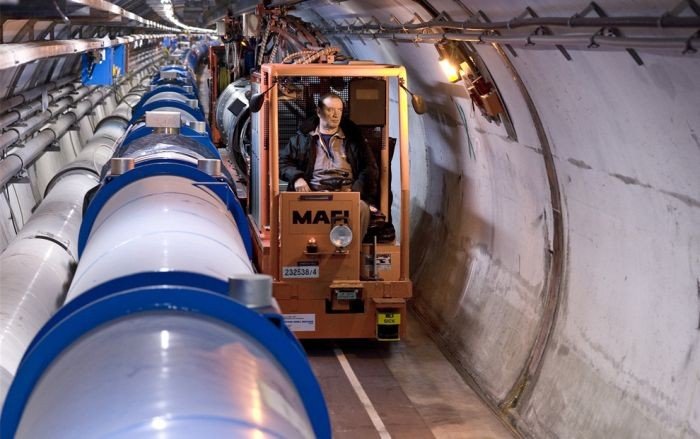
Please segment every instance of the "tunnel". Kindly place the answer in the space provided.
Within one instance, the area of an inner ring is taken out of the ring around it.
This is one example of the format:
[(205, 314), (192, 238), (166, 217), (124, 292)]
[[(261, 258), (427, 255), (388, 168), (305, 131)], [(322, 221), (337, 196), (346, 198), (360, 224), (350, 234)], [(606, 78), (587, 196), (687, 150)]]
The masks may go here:
[[(37, 9), (38, 1), (0, 1), (3, 43), (0, 47), (0, 183), (0, 359), (3, 398), (33, 338), (64, 302), (74, 275), (84, 273), (78, 235), (91, 189), (96, 186), (160, 62), (165, 56), (163, 38), (209, 30), (207, 48), (228, 43), (217, 23), (257, 25), (257, 41), (268, 62), (281, 62), (309, 32), (348, 59), (406, 67), (409, 184), (408, 234), (412, 296), (407, 305), (407, 333), (399, 342), (354, 341), (303, 342), (328, 404), (334, 437), (700, 438), (700, 54), (700, 4), (693, 0), (516, 1), (450, 0), (312, 0), (276, 1), (170, 0), (57, 1), (55, 10)], [(84, 55), (117, 42), (131, 47), (124, 79), (108, 87), (81, 84)], [(211, 58), (202, 51), (194, 82), (206, 114), (217, 111), (207, 105), (218, 78), (211, 76)], [(398, 105), (404, 92), (395, 86), (386, 101)], [(409, 105), (413, 95), (422, 97), (425, 112)], [(395, 201), (402, 189), (396, 177), (390, 184)], [(389, 164), (394, 177), (402, 172), (397, 158)], [(278, 28), (272, 42), (264, 23)], [(398, 219), (402, 214), (394, 202), (391, 213)], [(401, 137), (395, 126), (387, 136)], [(41, 410), (41, 402), (26, 407)]]

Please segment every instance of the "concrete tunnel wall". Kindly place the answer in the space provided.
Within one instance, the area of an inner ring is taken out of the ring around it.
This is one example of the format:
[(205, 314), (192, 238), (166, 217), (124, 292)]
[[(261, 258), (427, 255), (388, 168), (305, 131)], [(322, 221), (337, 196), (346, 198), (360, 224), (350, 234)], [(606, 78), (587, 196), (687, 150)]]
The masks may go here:
[[(414, 308), (465, 375), (471, 377), (488, 400), (497, 407), (527, 436), (554, 438), (591, 437), (700, 437), (700, 57), (668, 52), (639, 51), (645, 64), (639, 67), (625, 51), (569, 50), (573, 59), (568, 62), (557, 49), (527, 50), (516, 47), (517, 57), (507, 55), (516, 73), (491, 45), (476, 46), (506, 103), (518, 140), (509, 139), (504, 126), (487, 122), (471, 105), (463, 86), (447, 83), (437, 65), (438, 54), (431, 45), (395, 44), (364, 39), (336, 41), (356, 58), (404, 64), (408, 68), (409, 87), (426, 98), (431, 109), (423, 117), (411, 114), (411, 174), (412, 278), (415, 283)], [(430, 15), (415, 3), (386, 2), (382, 8), (369, 1), (346, 1), (296, 13), (312, 22), (320, 16), (339, 21), (372, 15), (387, 23), (393, 15), (408, 22), (416, 11), (425, 21)], [(482, 9), (494, 20), (513, 18), (529, 5), (542, 16), (570, 16), (584, 8), (587, 2), (499, 1), (466, 1), (472, 10)], [(602, 1), (601, 5), (610, 15), (660, 15), (676, 5), (676, 1)], [(434, 0), (432, 6), (459, 21), (468, 18), (454, 1)], [(556, 206), (561, 204), (561, 230), (556, 231)], [(545, 346), (540, 362), (534, 345)]]

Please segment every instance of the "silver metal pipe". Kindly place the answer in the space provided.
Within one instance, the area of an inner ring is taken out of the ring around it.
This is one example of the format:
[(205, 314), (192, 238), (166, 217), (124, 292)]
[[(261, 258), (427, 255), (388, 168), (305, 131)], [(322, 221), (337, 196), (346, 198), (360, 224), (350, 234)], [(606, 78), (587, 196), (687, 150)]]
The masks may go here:
[(53, 117), (63, 112), (77, 101), (85, 97), (91, 89), (87, 87), (82, 87), (75, 89), (72, 87), (64, 87), (60, 89), (56, 96), (65, 96), (72, 91), (73, 95), (58, 100), (45, 111), (27, 119), (19, 118), (20, 123), (11, 126), (0, 137), (0, 153), (6, 151), (8, 147), (20, 140), (26, 138), (34, 133), (38, 130)]
[(67, 75), (49, 83), (38, 86), (21, 92), (16, 95), (6, 99), (0, 102), (0, 113), (3, 113), (17, 106), (35, 99), (42, 95), (43, 91), (49, 91), (62, 86), (77, 79), (76, 75)]
[(22, 95), (16, 95), (3, 100), (0, 104), (0, 113), (3, 113), (21, 104), (26, 101)]
[(96, 89), (90, 97), (90, 98), (78, 103), (75, 109), (67, 112), (59, 117), (46, 128), (30, 140), (24, 144), (23, 148), (17, 148), (10, 153), (4, 160), (0, 161), (0, 186), (4, 185), (15, 175), (30, 164), (39, 157), (46, 147), (62, 136), (70, 127), (74, 123), (79, 120), (108, 94), (110, 89)]
[(74, 91), (78, 87), (79, 83), (76, 85), (71, 84), (57, 89), (48, 93), (51, 101), (56, 101), (61, 98), (67, 96)]
[(687, 38), (669, 37), (616, 37), (580, 35), (539, 35), (499, 36), (470, 33), (444, 33), (434, 34), (370, 32), (361, 33), (337, 32), (335, 35), (353, 38), (373, 38), (390, 39), (396, 42), (434, 44), (442, 40), (460, 41), (467, 42), (518, 45), (522, 48), (538, 48), (545, 46), (568, 45), (594, 49), (599, 47), (604, 48), (613, 48), (666, 49), (685, 50), (689, 43), (694, 46), (700, 45), (700, 37)]
[[(0, 153), (4, 153), (10, 146), (34, 133), (54, 116), (62, 112), (77, 101), (85, 97), (94, 87), (78, 87), (70, 86), (73, 93), (71, 97), (58, 101), (45, 112), (21, 123), (17, 126), (12, 126), (0, 135)], [(162, 59), (162, 55), (157, 49), (142, 54), (145, 61), (134, 65), (129, 73), (120, 82), (131, 88), (140, 83), (141, 79), (155, 63)], [(0, 172), (3, 176), (0, 180), (4, 181), (0, 186), (6, 182), (3, 172), (15, 168), (17, 164), (24, 168), (23, 157), (10, 155), (7, 159), (0, 160)], [(131, 109), (140, 99), (140, 95), (136, 94), (135, 96), (125, 100), (127, 106), (118, 106), (113, 115), (124, 118), (128, 121), (131, 117)], [(65, 77), (60, 80), (64, 84), (70, 82), (73, 78)], [(64, 95), (64, 86), (54, 96), (59, 97)], [(4, 165), (3, 162), (10, 158), (13, 163)], [(47, 145), (56, 140), (52, 138)], [(43, 140), (47, 136), (42, 136)]]
[[(71, 280), (73, 267), (77, 260), (77, 240), (82, 217), (83, 200), (87, 191), (99, 182), (98, 173), (112, 155), (116, 141), (123, 135), (129, 122), (118, 118), (110, 118), (100, 121), (94, 135), (74, 160), (59, 171), (47, 187), (47, 194), (35, 212), (6, 250), (0, 254), (0, 277), (3, 287), (3, 293), (0, 297), (0, 402), (1, 406), (22, 355), (38, 330), (56, 310)], [(77, 104), (75, 109), (68, 113), (37, 135), (36, 146), (28, 145), (39, 155), (43, 151), (43, 147), (62, 135), (72, 122), (88, 111), (110, 92), (102, 88)], [(12, 154), (0, 164), (0, 169), (18, 162), (24, 167), (24, 156)], [(118, 107), (129, 118), (134, 96), (139, 92), (135, 90), (129, 101), (122, 101)], [(140, 87), (141, 83), (136, 83), (135, 89)]]
[[(132, 41), (122, 38), (118, 38), (114, 40), (108, 40), (97, 38), (90, 39), (70, 40), (57, 40), (37, 41), (25, 43), (10, 43), (0, 45), (0, 70), (15, 67), (19, 65), (26, 64), (37, 60), (61, 56), (72, 55), (86, 52), (92, 50), (98, 50), (117, 45), (126, 43)], [(148, 35), (132, 35), (128, 39), (141, 40), (161, 39), (167, 36), (174, 36), (174, 34), (150, 34)]]
[(546, 26), (556, 26), (572, 28), (599, 28), (604, 27), (627, 28), (651, 28), (655, 29), (674, 28), (687, 28), (692, 29), (700, 26), (700, 17), (680, 17), (666, 14), (658, 17), (586, 17), (582, 16), (564, 17), (535, 17), (523, 18), (517, 17), (507, 21), (489, 22), (470, 20), (460, 21), (431, 20), (426, 22), (398, 24), (394, 23), (371, 23), (331, 26), (319, 29), (324, 35), (342, 29), (352, 32), (384, 31), (391, 32), (408, 32), (450, 29), (468, 31), (506, 31), (518, 28)]
[[(77, 239), (82, 216), (82, 201), (88, 190), (99, 182), (95, 175), (84, 173), (71, 175), (54, 188), (25, 225), (20, 233), (0, 256), (0, 276), (3, 293), (0, 298), (0, 375), (11, 379), (14, 375), (24, 352), (39, 329), (54, 312), (64, 293), (61, 287), (70, 283), (72, 266), (77, 263)], [(3, 379), (0, 383), (0, 405), (4, 401), (9, 385)]]
[(47, 84), (25, 91), (6, 100), (0, 103), (0, 114), (4, 111), (9, 111), (0, 118), (0, 129), (3, 129), (19, 120), (23, 120), (40, 110), (42, 107), (41, 99), (37, 99), (46, 91), (49, 104), (69, 94), (78, 87), (73, 84), (64, 87), (65, 84), (74, 80), (74, 76), (61, 78), (62, 83), (54, 82)]

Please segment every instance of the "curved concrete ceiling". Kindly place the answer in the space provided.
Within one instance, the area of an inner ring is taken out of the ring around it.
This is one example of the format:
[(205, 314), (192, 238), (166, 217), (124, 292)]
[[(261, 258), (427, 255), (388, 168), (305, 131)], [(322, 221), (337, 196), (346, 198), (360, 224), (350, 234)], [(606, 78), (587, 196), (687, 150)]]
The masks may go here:
[[(415, 284), (414, 308), (456, 365), (521, 432), (536, 437), (700, 437), (700, 110), (700, 57), (692, 46), (687, 50), (638, 49), (637, 59), (623, 49), (564, 48), (569, 60), (554, 46), (540, 46), (475, 44), (470, 47), (497, 88), (509, 116), (508, 122), (485, 117), (470, 99), (463, 84), (447, 82), (438, 65), (438, 54), (433, 44), (410, 44), (379, 40), (328, 36), (352, 57), (406, 65), (411, 90), (422, 94), (430, 106), (427, 115), (411, 114), (411, 172), (412, 278)], [(585, 2), (537, 0), (433, 0), (429, 1), (313, 0), (297, 3), (293, 14), (320, 26), (339, 23), (429, 20), (444, 10), (452, 20), (465, 21), (481, 9), (493, 21), (517, 18), (528, 6), (540, 16), (572, 16), (586, 7)], [(75, 68), (75, 56), (1, 73), (2, 97), (61, 76)], [(660, 16), (678, 5), (676, 1), (638, 0), (607, 0), (599, 4), (609, 16)], [(625, 34), (644, 36), (673, 35), (687, 37), (698, 29), (668, 30), (638, 29)], [(209, 5), (208, 16), (225, 13), (222, 2), (196, 2)], [(135, 13), (138, 1), (114, 2)], [(4, 229), (1, 241), (4, 247), (11, 234)], [(13, 189), (18, 199), (29, 194)], [(693, 17), (692, 7), (680, 14)], [(249, 6), (235, 1), (230, 8)], [(141, 15), (155, 19), (145, 8)]]

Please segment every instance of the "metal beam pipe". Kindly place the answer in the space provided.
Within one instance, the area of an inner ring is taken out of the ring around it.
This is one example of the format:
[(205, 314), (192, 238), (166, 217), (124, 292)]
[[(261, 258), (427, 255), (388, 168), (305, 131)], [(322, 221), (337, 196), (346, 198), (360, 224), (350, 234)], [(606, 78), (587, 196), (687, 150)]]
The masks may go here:
[(76, 40), (61, 40), (39, 41), (24, 43), (12, 43), (0, 45), (0, 70), (2, 70), (42, 59), (50, 58), (58, 56), (72, 55), (94, 50), (98, 50), (137, 40), (142, 40), (161, 39), (167, 36), (175, 36), (172, 34), (152, 34), (150, 35), (134, 35), (126, 38), (118, 38), (114, 40), (108, 40), (96, 38)]
[[(15, 143), (35, 132), (54, 115), (58, 114), (83, 97), (89, 92), (91, 88), (72, 85), (59, 88), (59, 89), (49, 94), (50, 102), (55, 102), (54, 107), (49, 107), (49, 111), (36, 116), (28, 120), (23, 120), (41, 107), (41, 101), (31, 103), (27, 106), (7, 114), (0, 118), (0, 129), (18, 121), (24, 121), (18, 126), (11, 126), (0, 137), (0, 153), (4, 152)], [(140, 81), (139, 76), (145, 75), (148, 68), (161, 59), (163, 55), (155, 55), (152, 50), (142, 54), (144, 61), (135, 65), (130, 73), (123, 79), (122, 84), (133, 85), (136, 81)], [(27, 96), (40, 95), (44, 90), (40, 87), (36, 87), (30, 94), (22, 95), (23, 99)], [(69, 82), (74, 78), (65, 77), (60, 80), (61, 84)], [(62, 97), (68, 95), (73, 92), (71, 99), (55, 101)], [(119, 114), (124, 114), (125, 107), (122, 107)], [(126, 102), (133, 102), (133, 98)], [(53, 84), (54, 88), (59, 82)]]
[(41, 96), (44, 91), (50, 91), (58, 87), (60, 87), (70, 82), (77, 80), (76, 75), (66, 75), (52, 82), (38, 86), (28, 90), (23, 91), (15, 95), (0, 102), (0, 114), (8, 111), (24, 103), (29, 102)]
[[(40, 110), (42, 107), (41, 99), (37, 99), (33, 92), (29, 97), (22, 95), (18, 95), (13, 97), (10, 103), (14, 109), (10, 109), (8, 113), (0, 117), (0, 129), (4, 129), (13, 123), (23, 120)], [(49, 104), (72, 93), (77, 87), (74, 85), (69, 85), (47, 93), (48, 100)], [(44, 90), (40, 88), (33, 89), (38, 90), (37, 95), (40, 96)], [(29, 102), (19, 108), (16, 103)], [(33, 99), (33, 101), (27, 102)]]
[(48, 93), (48, 95), (50, 98), (50, 102), (54, 102), (63, 97), (67, 96), (71, 93), (78, 88), (79, 83), (76, 85), (72, 84), (59, 88)]
[(47, 111), (41, 113), (27, 119), (18, 119), (22, 122), (9, 127), (0, 137), (0, 153), (6, 151), (8, 147), (20, 140), (28, 137), (37, 131), (53, 117), (63, 112), (77, 101), (83, 98), (90, 92), (90, 88), (86, 87), (81, 87), (76, 90), (72, 87), (65, 87), (58, 90), (57, 97), (64, 96), (73, 91), (73, 96), (60, 99), (52, 105), (48, 107)]
[(322, 33), (327, 34), (342, 29), (352, 32), (357, 31), (365, 32), (370, 31), (399, 32), (437, 30), (447, 29), (469, 31), (506, 31), (518, 28), (546, 26), (552, 26), (574, 28), (599, 28), (603, 27), (626, 28), (688, 28), (692, 29), (700, 26), (700, 17), (689, 16), (683, 17), (667, 15), (656, 17), (547, 17), (515, 18), (507, 21), (489, 22), (482, 22), (470, 20), (457, 21), (432, 20), (427, 22), (399, 24), (393, 23), (368, 23), (360, 25), (340, 25), (336, 27), (330, 26), (321, 29)]
[(86, 103), (81, 103), (73, 110), (62, 115), (29, 141), (21, 148), (17, 148), (10, 153), (4, 160), (0, 161), (0, 186), (4, 185), (15, 175), (30, 164), (39, 157), (46, 147), (62, 136), (70, 127), (73, 123), (80, 119), (92, 108), (99, 102), (109, 93), (109, 89), (97, 89), (91, 96), (92, 99), (88, 99)]
[(544, 46), (571, 45), (594, 49), (599, 48), (617, 48), (621, 49), (632, 48), (665, 49), (686, 50), (689, 44), (696, 47), (700, 42), (700, 37), (683, 38), (675, 37), (611, 37), (596, 35), (539, 35), (499, 36), (470, 33), (442, 33), (436, 34), (369, 32), (337, 32), (333, 35), (358, 38), (373, 38), (390, 39), (396, 42), (435, 44), (443, 40), (483, 43), (494, 43), (499, 44), (522, 45), (522, 48), (540, 48)]

